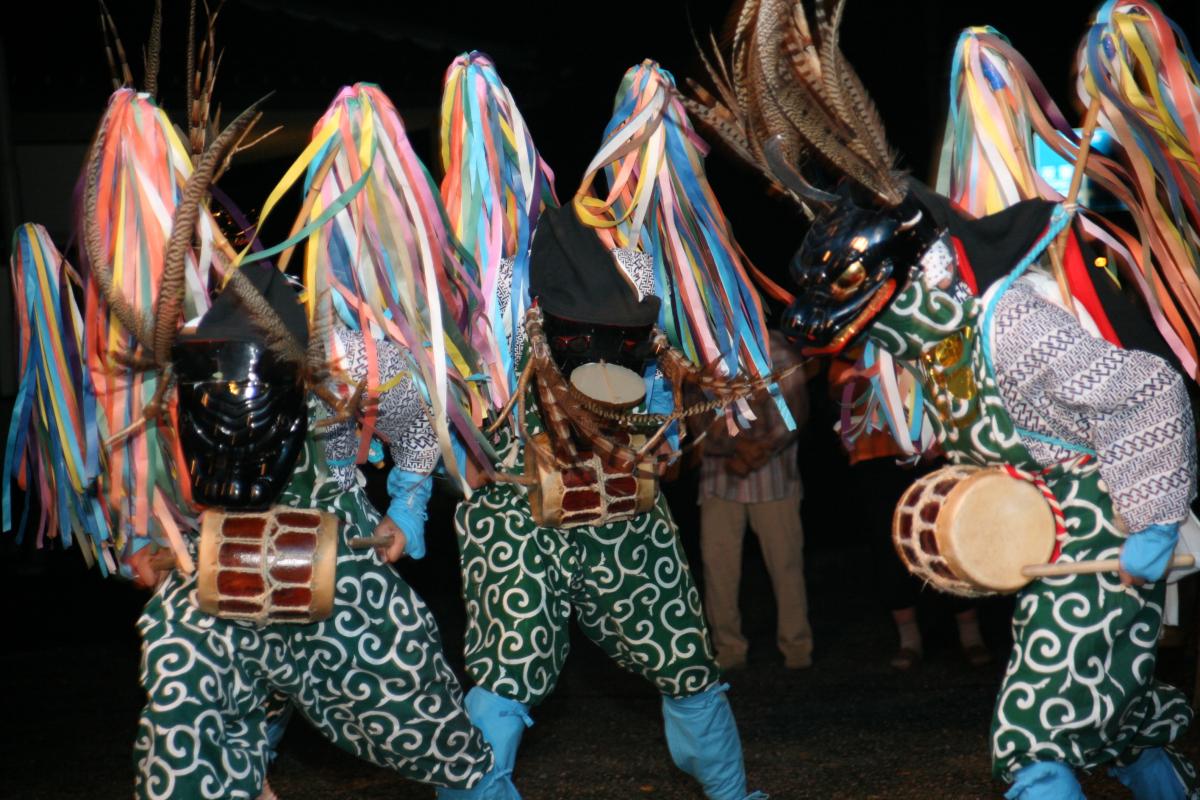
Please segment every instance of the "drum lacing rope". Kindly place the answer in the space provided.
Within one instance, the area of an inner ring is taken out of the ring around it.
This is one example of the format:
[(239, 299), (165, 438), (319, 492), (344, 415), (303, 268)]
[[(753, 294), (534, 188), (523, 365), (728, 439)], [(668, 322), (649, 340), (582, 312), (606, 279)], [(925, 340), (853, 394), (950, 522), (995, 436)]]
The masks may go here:
[(1064, 514), (1058, 500), (1040, 473), (1029, 472), (1018, 468), (1010, 464), (1004, 464), (1003, 467), (1011, 477), (1029, 482), (1037, 488), (1042, 494), (1053, 515), (1055, 526), (1055, 545), (1050, 559), (1050, 563), (1056, 562), (1060, 557), (1062, 548), (1067, 538), (1067, 531)]

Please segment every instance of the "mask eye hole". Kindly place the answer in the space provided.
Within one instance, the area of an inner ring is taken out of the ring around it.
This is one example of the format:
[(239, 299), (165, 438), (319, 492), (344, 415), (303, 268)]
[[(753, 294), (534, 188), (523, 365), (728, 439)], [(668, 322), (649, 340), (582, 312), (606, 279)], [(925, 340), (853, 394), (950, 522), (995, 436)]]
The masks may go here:
[(866, 279), (866, 271), (861, 261), (855, 261), (835, 280), (831, 292), (835, 299), (844, 299), (856, 290)]

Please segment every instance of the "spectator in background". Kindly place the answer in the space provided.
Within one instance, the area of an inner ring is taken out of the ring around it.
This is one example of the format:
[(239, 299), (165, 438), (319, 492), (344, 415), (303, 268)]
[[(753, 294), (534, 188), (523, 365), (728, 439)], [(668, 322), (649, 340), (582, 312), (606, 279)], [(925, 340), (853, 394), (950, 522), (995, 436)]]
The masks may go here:
[[(923, 639), (919, 627), (916, 608), (920, 583), (904, 566), (894, 548), (892, 536), (892, 520), (895, 507), (906, 489), (917, 479), (932, 469), (932, 462), (924, 460), (918, 466), (908, 467), (896, 462), (903, 454), (887, 430), (877, 430), (860, 435), (849, 447), (851, 476), (861, 489), (857, 494), (863, 501), (858, 507), (859, 524), (863, 527), (871, 553), (874, 584), (896, 627), (899, 644), (890, 661), (891, 666), (903, 672), (912, 669), (923, 658)], [(963, 598), (946, 595), (939, 597), (954, 614), (960, 643), (967, 661), (973, 666), (983, 666), (991, 661), (991, 655), (983, 641), (974, 602)], [(838, 394), (860, 353), (853, 351), (834, 360), (830, 368), (830, 388)]]
[[(699, 493), (701, 512), (701, 547), (704, 569), (705, 607), (718, 663), (724, 671), (745, 666), (748, 643), (742, 633), (738, 599), (744, 535), (748, 523), (758, 538), (778, 607), (777, 644), (788, 668), (799, 669), (811, 666), (813, 642), (808, 617), (803, 561), (803, 533), (799, 510), (802, 494), (797, 455), (797, 432), (807, 419), (808, 404), (804, 373), (798, 369), (780, 383), (780, 389), (795, 420), (797, 431), (789, 431), (772, 399), (760, 394), (752, 405), (757, 420), (735, 437), (730, 437), (723, 420), (712, 426), (704, 443)], [(778, 331), (771, 331), (770, 352), (774, 368), (778, 371), (798, 362), (799, 357)]]
[[(895, 461), (895, 454), (858, 460), (851, 451), (852, 476), (863, 489), (860, 521), (869, 540), (875, 584), (883, 602), (891, 613), (900, 645), (889, 661), (891, 666), (902, 671), (912, 669), (923, 657), (923, 641), (918, 622), (916, 608), (920, 581), (908, 572), (899, 558), (892, 543), (892, 519), (895, 506), (903, 493), (913, 481), (929, 471), (929, 467), (907, 468)], [(960, 643), (965, 657), (972, 666), (981, 666), (990, 662), (992, 656), (983, 642), (974, 603), (968, 599), (947, 595), (938, 597), (954, 614)]]

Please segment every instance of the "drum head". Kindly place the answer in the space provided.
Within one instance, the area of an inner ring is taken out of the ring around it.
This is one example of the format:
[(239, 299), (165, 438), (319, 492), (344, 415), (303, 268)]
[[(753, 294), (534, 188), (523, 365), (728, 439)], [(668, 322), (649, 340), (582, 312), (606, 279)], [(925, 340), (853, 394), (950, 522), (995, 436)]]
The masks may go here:
[(616, 364), (606, 363), (588, 363), (580, 366), (573, 370), (570, 376), (571, 383), (579, 392), (596, 401), (617, 408), (627, 409), (636, 406), (645, 397), (645, 383), (642, 377), (628, 368)]
[(985, 469), (956, 485), (947, 499), (944, 513), (939, 515), (936, 533), (941, 552), (961, 576), (986, 589), (1004, 593), (1015, 592), (1030, 581), (1020, 573), (1024, 566), (1047, 563), (1052, 555), (1055, 543), (1055, 521), (1049, 506), (1038, 488), (1029, 482), (1012, 477), (1001, 469)]

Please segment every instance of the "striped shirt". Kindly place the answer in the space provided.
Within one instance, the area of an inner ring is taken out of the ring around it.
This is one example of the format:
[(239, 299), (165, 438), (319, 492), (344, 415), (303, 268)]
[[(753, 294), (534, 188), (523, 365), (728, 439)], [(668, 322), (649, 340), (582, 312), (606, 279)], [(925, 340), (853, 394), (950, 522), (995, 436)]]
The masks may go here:
[[(714, 424), (705, 443), (701, 466), (699, 500), (709, 497), (744, 503), (771, 502), (791, 497), (802, 498), (802, 487), (798, 464), (797, 431), (789, 431), (773, 400), (760, 394), (751, 405), (757, 420), (735, 437), (730, 437), (722, 420)], [(798, 369), (782, 381), (780, 388), (795, 421), (797, 430), (806, 422), (808, 411), (808, 401), (803, 372)], [(728, 468), (731, 461), (737, 458), (738, 444), (756, 442), (770, 450), (771, 455), (763, 465), (743, 475), (736, 474)], [(778, 331), (771, 331), (770, 352), (773, 369), (782, 370), (797, 362), (797, 355)]]
[(798, 445), (794, 439), (761, 467), (743, 476), (737, 475), (727, 469), (728, 458), (719, 456), (706, 456), (702, 459), (699, 496), (701, 500), (709, 497), (742, 503), (770, 502), (792, 497), (802, 499), (802, 487), (798, 465)]

